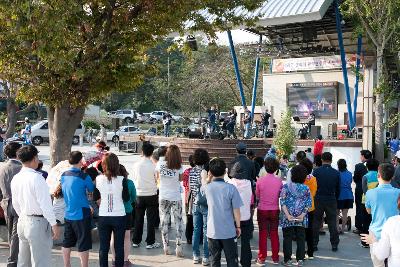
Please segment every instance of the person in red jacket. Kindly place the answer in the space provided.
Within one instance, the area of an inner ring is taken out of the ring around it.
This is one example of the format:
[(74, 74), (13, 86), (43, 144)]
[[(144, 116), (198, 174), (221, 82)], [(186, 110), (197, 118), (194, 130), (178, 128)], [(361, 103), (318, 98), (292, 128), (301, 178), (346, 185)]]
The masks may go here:
[(314, 146), (313, 153), (314, 151), (314, 156), (318, 155), (322, 155), (324, 146), (325, 143), (322, 140), (322, 135), (319, 135), (317, 138), (315, 143)]

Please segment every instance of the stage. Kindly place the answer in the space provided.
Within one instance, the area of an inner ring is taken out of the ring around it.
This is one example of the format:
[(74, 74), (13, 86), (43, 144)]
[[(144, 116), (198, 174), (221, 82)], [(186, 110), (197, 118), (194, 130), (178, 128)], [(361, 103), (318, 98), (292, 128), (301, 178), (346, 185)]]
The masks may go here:
[[(226, 139), (222, 140), (214, 139), (191, 139), (183, 137), (146, 136), (144, 140), (150, 142), (157, 147), (164, 144), (175, 144), (180, 148), (184, 162), (188, 163), (188, 157), (198, 148), (205, 148), (209, 153), (211, 158), (214, 157), (219, 157), (229, 162), (235, 157), (236, 153), (235, 147), (237, 143), (242, 142), (247, 144), (248, 148), (254, 151), (257, 156), (264, 156), (268, 148), (270, 148), (273, 144), (273, 138), (255, 138), (242, 140), (240, 139)], [(362, 148), (362, 140), (348, 139), (342, 140), (328, 139), (323, 141), (325, 142), (324, 151), (329, 151), (334, 155), (334, 162), (337, 157), (344, 158), (348, 161), (349, 169), (353, 169), (353, 166), (359, 161), (359, 152)], [(119, 150), (135, 153), (140, 153), (141, 149), (142, 138), (137, 135), (131, 135), (127, 136), (121, 136), (119, 143)], [(304, 150), (309, 147), (313, 148), (314, 144), (314, 140), (297, 140), (295, 151)]]

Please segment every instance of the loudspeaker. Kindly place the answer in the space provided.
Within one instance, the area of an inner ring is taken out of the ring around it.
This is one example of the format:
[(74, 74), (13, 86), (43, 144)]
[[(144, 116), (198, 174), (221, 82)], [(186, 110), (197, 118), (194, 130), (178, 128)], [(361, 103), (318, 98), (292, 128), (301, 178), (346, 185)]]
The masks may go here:
[(311, 128), (311, 138), (314, 139), (318, 137), (321, 133), (321, 126), (312, 125)]
[(119, 129), (120, 125), (120, 119), (118, 118), (112, 118), (112, 127), (114, 131), (117, 131)]
[(363, 137), (363, 128), (361, 127), (359, 127), (357, 128), (356, 139), (362, 139)]

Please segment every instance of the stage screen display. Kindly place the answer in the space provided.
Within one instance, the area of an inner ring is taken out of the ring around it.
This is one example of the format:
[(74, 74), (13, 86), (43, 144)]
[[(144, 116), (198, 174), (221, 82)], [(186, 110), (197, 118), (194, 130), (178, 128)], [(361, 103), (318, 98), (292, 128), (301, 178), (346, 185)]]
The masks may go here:
[(313, 83), (287, 83), (287, 104), (291, 109), (293, 113), (293, 116), (297, 116), (301, 119), (307, 119), (312, 112), (314, 113), (316, 118), (324, 118), (328, 119), (333, 118), (337, 118), (337, 109), (338, 87), (338, 82), (317, 82)]

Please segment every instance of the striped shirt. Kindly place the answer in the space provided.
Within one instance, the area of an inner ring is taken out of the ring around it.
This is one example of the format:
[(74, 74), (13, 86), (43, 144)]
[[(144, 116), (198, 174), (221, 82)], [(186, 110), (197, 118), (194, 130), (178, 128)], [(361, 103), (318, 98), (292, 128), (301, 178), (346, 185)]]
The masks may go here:
[[(201, 173), (203, 169), (203, 166), (199, 166), (197, 165), (191, 169), (189, 175), (189, 188), (191, 192), (192, 196), (192, 199), (195, 200), (200, 188), (202, 184), (201, 179)], [(195, 203), (195, 201), (192, 202)]]

